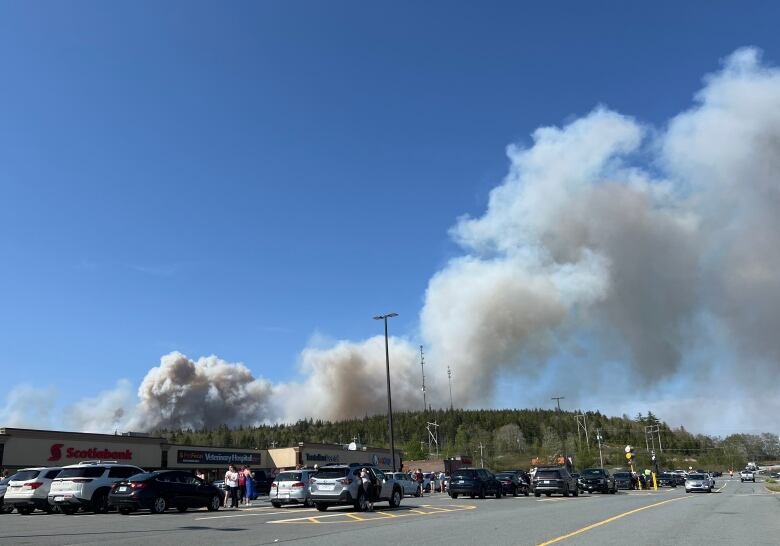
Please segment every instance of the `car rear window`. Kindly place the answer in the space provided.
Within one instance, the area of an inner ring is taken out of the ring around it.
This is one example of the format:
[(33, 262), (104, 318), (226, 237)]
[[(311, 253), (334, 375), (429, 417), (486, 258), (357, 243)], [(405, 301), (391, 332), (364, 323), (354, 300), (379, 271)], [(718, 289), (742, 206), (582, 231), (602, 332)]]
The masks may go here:
[(98, 467), (88, 466), (90, 467), (64, 468), (57, 478), (96, 478), (102, 476), (105, 469), (104, 467)]
[(19, 472), (13, 477), (14, 481), (25, 481), (35, 479), (40, 474), (40, 470), (26, 470)]
[(496, 474), (496, 478), (501, 479), (510, 479), (515, 476), (515, 473), (507, 472), (506, 473), (502, 473)]
[(276, 477), (276, 481), (301, 481), (302, 477), (302, 473), (298, 472), (283, 472)]
[(457, 478), (460, 479), (470, 479), (474, 477), (474, 471), (472, 470), (459, 470), (455, 472), (454, 472), (452, 476), (453, 479)]
[(537, 479), (556, 479), (560, 477), (559, 471), (555, 470), (540, 470), (542, 471), (537, 471), (536, 476)]
[(145, 481), (151, 478), (157, 474), (158, 473), (138, 473), (133, 475), (128, 478), (128, 481), (140, 482)]
[(315, 475), (316, 478), (330, 479), (335, 478), (341, 478), (346, 476), (349, 470), (348, 468), (344, 468), (340, 468), (320, 469)]

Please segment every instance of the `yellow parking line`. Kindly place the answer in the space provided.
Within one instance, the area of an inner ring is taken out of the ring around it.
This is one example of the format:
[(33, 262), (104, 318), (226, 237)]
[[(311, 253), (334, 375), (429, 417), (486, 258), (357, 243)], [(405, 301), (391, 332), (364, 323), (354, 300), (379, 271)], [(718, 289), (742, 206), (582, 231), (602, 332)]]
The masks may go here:
[(400, 517), (400, 516), (389, 513), (384, 512), (380, 511), (375, 512), (377, 513), (387, 517), (388, 518), (396, 518)]
[(322, 522), (316, 517), (311, 517), (307, 519), (312, 523), (321, 524)]
[(559, 542), (586, 532), (625, 517), (647, 509), (663, 505), (669, 503), (685, 499), (691, 497), (678, 497), (676, 498), (667, 500), (652, 504), (622, 513), (587, 526), (567, 534), (539, 544), (538, 546), (547, 546)]
[(365, 519), (349, 513), (345, 513), (344, 515), (358, 521), (365, 521)]

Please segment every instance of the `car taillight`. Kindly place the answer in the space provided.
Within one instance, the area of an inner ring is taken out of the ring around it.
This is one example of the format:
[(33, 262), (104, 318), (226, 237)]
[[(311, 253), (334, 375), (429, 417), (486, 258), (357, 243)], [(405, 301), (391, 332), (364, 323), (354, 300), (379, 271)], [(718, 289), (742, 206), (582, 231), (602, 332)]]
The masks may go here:
[(132, 489), (141, 489), (145, 488), (147, 484), (144, 482), (131, 482), (130, 485)]
[(23, 484), (24, 489), (25, 488), (29, 488), (34, 490), (42, 486), (44, 484), (41, 482), (32, 482)]
[(304, 488), (305, 486), (306, 485), (302, 482), (296, 482), (291, 485), (292, 488)]

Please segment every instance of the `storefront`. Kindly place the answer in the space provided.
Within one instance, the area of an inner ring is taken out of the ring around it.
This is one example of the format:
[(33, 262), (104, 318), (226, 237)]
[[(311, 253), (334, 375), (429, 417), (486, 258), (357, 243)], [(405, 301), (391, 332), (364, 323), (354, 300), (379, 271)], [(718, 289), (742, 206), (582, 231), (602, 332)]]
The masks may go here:
[[(136, 433), (126, 433), (113, 435), (11, 428), (0, 428), (0, 468), (13, 469), (36, 466), (64, 466), (90, 460), (108, 460), (135, 465), (146, 470), (169, 468), (176, 469), (200, 470), (210, 479), (221, 478), (229, 465), (248, 466), (255, 470), (263, 470), (272, 473), (278, 469), (291, 469), (301, 466), (320, 466), (333, 463), (346, 464), (355, 463), (372, 464), (384, 469), (392, 469), (392, 458), (389, 450), (353, 445), (302, 443), (292, 447), (268, 449), (249, 449), (207, 446), (189, 446), (170, 444), (165, 438)], [(396, 452), (396, 469), (400, 468), (401, 461), (400, 452)]]
[[(391, 451), (387, 449), (373, 448), (364, 446), (332, 444), (301, 443), (296, 447), (269, 449), (268, 453), (275, 468), (288, 469), (300, 466), (309, 466), (331, 464), (348, 464), (355, 463), (372, 464), (384, 469), (392, 469)], [(400, 469), (401, 459), (400, 452), (396, 452), (396, 469)]]
[(138, 435), (110, 435), (53, 431), (7, 428), (1, 428), (0, 433), (0, 467), (12, 469), (34, 466), (65, 466), (88, 460), (113, 460), (138, 466), (145, 469), (165, 467), (164, 451), (161, 446), (167, 441), (163, 438)]

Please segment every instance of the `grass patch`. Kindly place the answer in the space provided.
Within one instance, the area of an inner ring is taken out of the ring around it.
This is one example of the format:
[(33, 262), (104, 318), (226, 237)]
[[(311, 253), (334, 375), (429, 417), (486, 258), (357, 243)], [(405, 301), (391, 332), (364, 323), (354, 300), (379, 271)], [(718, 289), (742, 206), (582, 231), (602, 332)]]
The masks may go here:
[(771, 491), (776, 492), (780, 492), (780, 484), (775, 483), (771, 483), (765, 482), (765, 487)]

